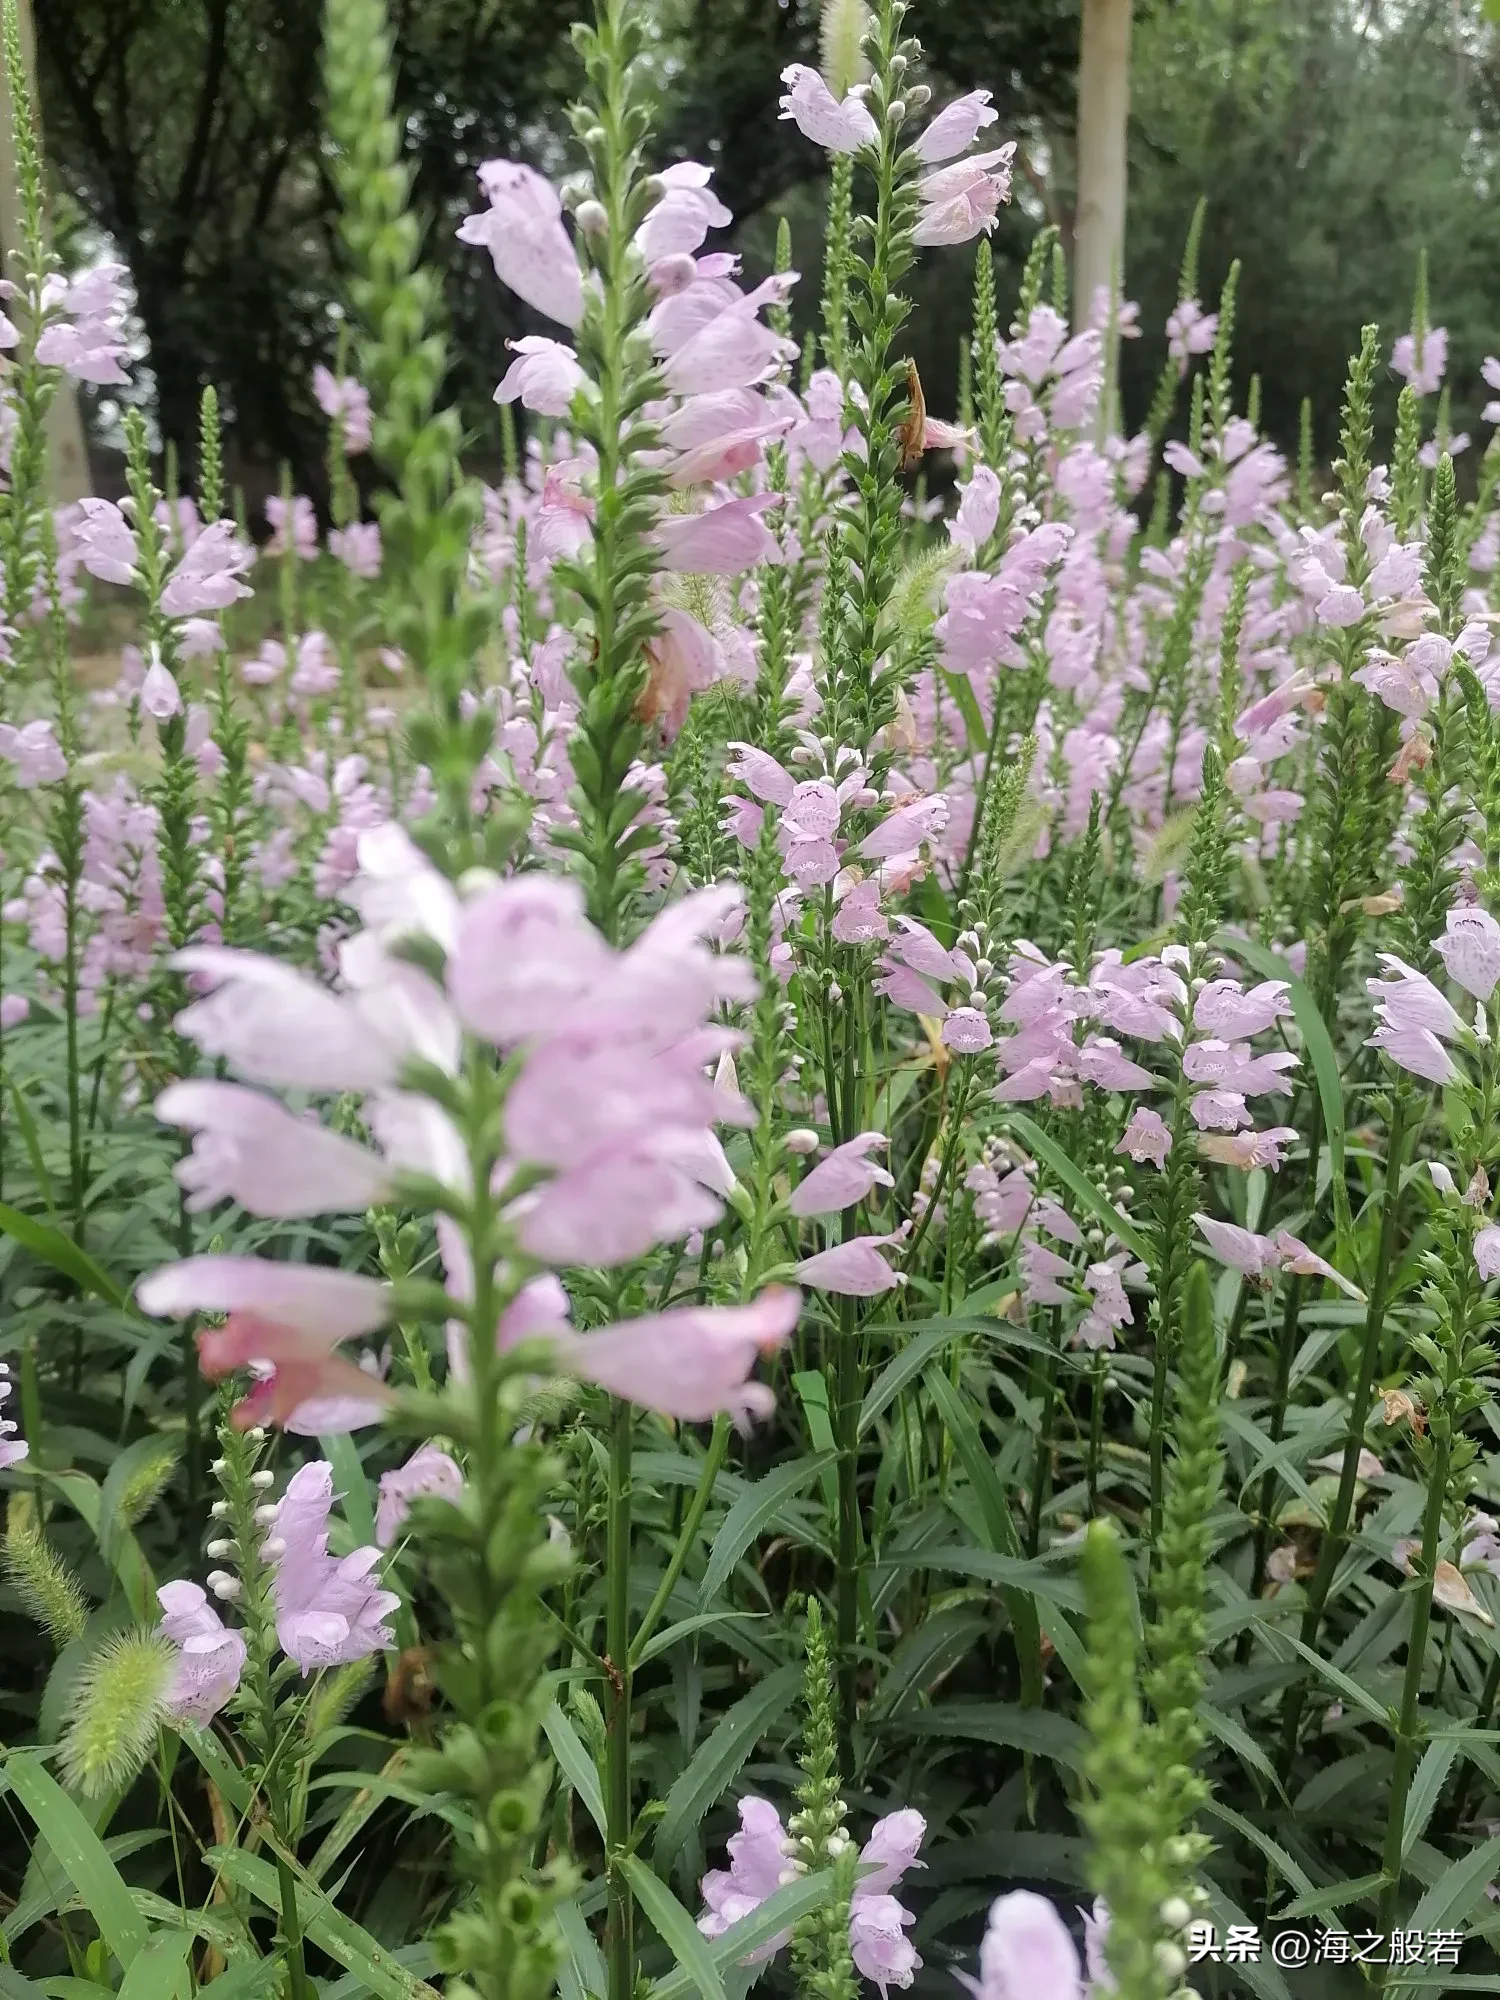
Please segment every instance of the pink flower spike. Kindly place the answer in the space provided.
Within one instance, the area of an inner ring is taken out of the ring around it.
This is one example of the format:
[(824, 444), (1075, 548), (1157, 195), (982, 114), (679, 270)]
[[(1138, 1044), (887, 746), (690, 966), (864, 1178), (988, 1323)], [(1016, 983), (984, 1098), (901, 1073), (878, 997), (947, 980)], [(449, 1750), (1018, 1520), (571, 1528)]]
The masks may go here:
[(286, 1110), (278, 1101), (230, 1083), (204, 1080), (175, 1083), (156, 1099), (155, 1111), (162, 1121), (194, 1134), (193, 1150), (173, 1171), (188, 1195), (187, 1210), (197, 1213), (232, 1198), (253, 1215), (283, 1219), (363, 1210), (390, 1198), (389, 1176), (381, 1161), (354, 1143)]
[(915, 1922), (915, 1914), (905, 1909), (889, 1894), (861, 1895), (858, 1885), (851, 1900), (849, 1934), (851, 1954), (856, 1969), (875, 1984), (885, 2000), (890, 1988), (909, 1989), (922, 1962), (904, 1931)]
[(519, 399), (524, 407), (539, 414), (561, 417), (568, 415), (575, 391), (587, 380), (572, 347), (542, 336), (526, 336), (507, 344), (516, 357), (494, 392), (494, 402), (504, 404)]
[(902, 1282), (880, 1253), (883, 1248), (904, 1240), (905, 1230), (882, 1236), (870, 1235), (852, 1238), (805, 1259), (796, 1266), (796, 1275), (810, 1287), (843, 1296), (870, 1297), (896, 1288)]
[(561, 200), (549, 181), (522, 163), (496, 160), (481, 163), (477, 175), (490, 204), (486, 211), (467, 217), (457, 230), (459, 240), (489, 249), (497, 277), (522, 299), (549, 318), (576, 327), (583, 315), (582, 280), (576, 253), (563, 225)]
[(923, 165), (936, 165), (965, 151), (979, 134), (997, 121), (998, 115), (991, 107), (992, 93), (987, 90), (975, 90), (956, 100), (935, 116), (917, 141), (913, 150)]
[(885, 1134), (873, 1131), (863, 1133), (831, 1151), (795, 1188), (787, 1205), (793, 1216), (806, 1217), (835, 1213), (864, 1199), (875, 1186), (894, 1186), (893, 1175), (867, 1157), (872, 1151), (883, 1150), (890, 1144)]
[(173, 1723), (206, 1727), (231, 1698), (238, 1686), (247, 1655), (247, 1643), (239, 1632), (226, 1627), (201, 1586), (180, 1579), (160, 1587), (156, 1594), (163, 1615), (155, 1631), (178, 1650), (165, 1699), (165, 1713)]
[(769, 1386), (749, 1378), (758, 1358), (781, 1347), (792, 1333), (800, 1313), (801, 1295), (795, 1288), (771, 1287), (746, 1306), (695, 1306), (644, 1316), (586, 1335), (560, 1333), (553, 1338), (559, 1365), (614, 1394), (682, 1422), (705, 1423), (721, 1412), (729, 1414), (741, 1431), (770, 1414), (775, 1398)]
[(862, 100), (862, 94), (852, 90), (842, 101), (836, 100), (818, 71), (801, 64), (792, 64), (781, 72), (781, 81), (788, 87), (780, 100), (780, 118), (793, 120), (803, 135), (832, 154), (851, 153), (876, 141), (879, 132), (874, 119)]
[(231, 604), (252, 594), (249, 586), (240, 580), (254, 560), (254, 549), (239, 540), (233, 522), (217, 521), (200, 533), (175, 567), (161, 595), (162, 613), (173, 618), (227, 609)]
[(956, 1007), (949, 1011), (943, 1021), (941, 1032), (941, 1043), (959, 1055), (972, 1055), (981, 1053), (992, 1045), (994, 1037), (987, 1017), (981, 1010), (971, 1007)]
[(1475, 1263), (1481, 1277), (1487, 1281), (1500, 1275), (1500, 1227), (1492, 1223), (1482, 1228), (1475, 1237), (1473, 1246)]
[(435, 1496), (456, 1505), (465, 1487), (462, 1472), (451, 1456), (429, 1442), (422, 1445), (403, 1466), (386, 1472), (380, 1478), (376, 1516), (376, 1540), (380, 1547), (389, 1548), (395, 1541), (408, 1515), (411, 1501), (420, 1496)]

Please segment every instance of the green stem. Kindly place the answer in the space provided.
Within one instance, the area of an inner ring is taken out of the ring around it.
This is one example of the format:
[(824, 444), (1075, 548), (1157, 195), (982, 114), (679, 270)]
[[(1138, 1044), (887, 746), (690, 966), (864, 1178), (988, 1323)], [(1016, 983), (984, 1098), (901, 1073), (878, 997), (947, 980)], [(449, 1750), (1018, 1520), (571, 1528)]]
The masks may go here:
[(1380, 1928), (1388, 1935), (1394, 1923), (1401, 1885), (1407, 1803), (1422, 1740), (1417, 1724), (1445, 1496), (1447, 1488), (1451, 1442), (1447, 1426), (1436, 1436), (1423, 1525), (1421, 1568), (1416, 1590), (1397, 1735), (1382, 1866), (1385, 1879), (1378, 1920)]
[(628, 1401), (615, 1402), (610, 1453), (606, 1538), (606, 1657), (610, 1673), (607, 1730), (606, 1786), (607, 1914), (605, 1949), (608, 1977), (608, 2000), (633, 2000), (636, 1974), (631, 1889), (621, 1864), (629, 1852), (633, 1830), (631, 1792), (632, 1673), (630, 1620), (631, 1484), (634, 1414)]
[[(1376, 1268), (1370, 1293), (1358, 1374), (1354, 1388), (1337, 1493), (1303, 1615), (1301, 1643), (1315, 1651), (1323, 1615), (1347, 1537), (1371, 1396), (1378, 1366), (1395, 1261), (1400, 1204), (1400, 1184), (1407, 1132), (1408, 1110), (1405, 1089), (1397, 1087), (1389, 1133), (1382, 1216)], [(1298, 1731), (1306, 1696), (1306, 1681), (1301, 1679), (1288, 1691), (1284, 1707), (1281, 1777), (1284, 1784), (1296, 1751)]]
[(716, 1418), (697, 1487), (680, 1529), (668, 1567), (635, 1633), (630, 1649), (631, 1667), (639, 1666), (642, 1654), (661, 1618), (693, 1547), (727, 1451), (731, 1420), (722, 1412)]
[(1033, 1473), (1027, 1540), (1027, 1556), (1035, 1558), (1039, 1550), (1043, 1516), (1051, 1485), (1052, 1443), (1057, 1403), (1056, 1391), (1060, 1364), (1061, 1318), (1059, 1309), (1054, 1308), (1051, 1314), (1051, 1346), (1046, 1360), (1042, 1383), (1042, 1408)]

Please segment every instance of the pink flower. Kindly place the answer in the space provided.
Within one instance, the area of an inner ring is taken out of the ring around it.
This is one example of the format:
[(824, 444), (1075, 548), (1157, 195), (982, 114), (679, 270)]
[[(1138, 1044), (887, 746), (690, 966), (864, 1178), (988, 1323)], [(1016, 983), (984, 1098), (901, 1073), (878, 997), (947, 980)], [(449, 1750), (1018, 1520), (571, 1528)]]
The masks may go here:
[(525, 407), (541, 414), (559, 417), (567, 416), (575, 391), (587, 380), (571, 346), (540, 336), (527, 336), (506, 344), (516, 356), (494, 393), (494, 401), (505, 404), (519, 399)]
[(327, 1267), (275, 1262), (253, 1257), (203, 1255), (160, 1268), (140, 1281), (135, 1292), (140, 1309), (153, 1316), (183, 1318), (202, 1312), (228, 1315), (224, 1327), (203, 1330), (198, 1337), (200, 1364), (211, 1380), (261, 1361), (274, 1364), (275, 1376), (260, 1380), (236, 1408), (235, 1421), (242, 1428), (261, 1420), (280, 1421), (300, 1403), (315, 1396), (348, 1394), (367, 1398), (383, 1391), (358, 1367), (333, 1354), (339, 1342), (375, 1331), (390, 1318), (390, 1290), (373, 1279)]
[(272, 1588), (278, 1639), (284, 1652), (300, 1667), (304, 1676), (317, 1669), (346, 1664), (391, 1645), (393, 1635), (384, 1621), (401, 1603), (398, 1595), (380, 1589), (374, 1579), (381, 1552), (372, 1546), (356, 1550), (341, 1560), (328, 1554), (328, 1519), (333, 1503), (333, 1473), (329, 1463), (317, 1461), (298, 1468), (276, 1508), (270, 1539), (283, 1545), (274, 1562)]
[(333, 994), (302, 973), (258, 953), (196, 945), (176, 955), (173, 968), (203, 976), (215, 989), (177, 1017), (176, 1028), (209, 1056), (224, 1059), (235, 1073), (251, 1082), (318, 1091), (369, 1091), (394, 1083), (400, 1052), (353, 996)]
[[(885, 1994), (889, 1987), (909, 1988), (921, 1963), (904, 1932), (916, 1919), (889, 1894), (909, 1868), (920, 1865), (915, 1856), (926, 1829), (921, 1815), (906, 1808), (878, 1821), (859, 1857), (869, 1870), (858, 1877), (850, 1901), (849, 1941), (856, 1968)], [(767, 1801), (749, 1796), (740, 1802), (741, 1831), (729, 1840), (730, 1871), (711, 1871), (701, 1882), (706, 1909), (698, 1921), (699, 1930), (711, 1938), (722, 1937), (772, 1895), (790, 1876), (790, 1849), (780, 1816)], [(790, 1940), (786, 1932), (743, 1961), (748, 1965), (773, 1956)]]
[(1286, 981), (1264, 981), (1245, 993), (1237, 980), (1222, 978), (1208, 983), (1199, 992), (1193, 1013), (1193, 1023), (1200, 1032), (1230, 1041), (1246, 1039), (1266, 1030), (1278, 1019), (1292, 1014)]
[(518, 876), (489, 890), (462, 906), (448, 969), (448, 989), (460, 1017), (471, 1030), (504, 1048), (558, 1026), (564, 1011), (594, 988), (612, 962), (608, 947), (584, 915), (582, 892), (572, 880), (532, 873)]
[(980, 1947), (980, 1974), (978, 1980), (959, 1971), (955, 1976), (980, 2000), (1086, 2000), (1082, 1965), (1071, 1935), (1050, 1900), (1023, 1889), (1009, 1893), (992, 1903), (986, 1933)]
[(206, 1727), (237, 1690), (247, 1655), (246, 1641), (239, 1632), (226, 1628), (201, 1586), (180, 1579), (160, 1587), (156, 1593), (163, 1615), (155, 1631), (171, 1643), (178, 1650), (164, 1704), (167, 1717), (175, 1723)]
[(989, 466), (977, 465), (968, 481), (960, 490), (960, 503), (947, 528), (952, 541), (973, 556), (987, 542), (997, 527), (1002, 494), (999, 478)]
[(982, 130), (996, 122), (998, 115), (991, 107), (991, 91), (975, 90), (954, 101), (932, 119), (913, 148), (917, 158), (925, 165), (935, 165), (965, 151)]
[(965, 243), (980, 233), (990, 233), (995, 225), (1000, 204), (1009, 199), (1015, 142), (939, 169), (917, 183), (917, 192), (924, 206), (911, 238), (918, 246), (944, 246)]
[(128, 273), (123, 265), (108, 263), (89, 269), (70, 281), (53, 275), (43, 285), (42, 304), (50, 320), (38, 337), (34, 358), (44, 366), (59, 367), (75, 379), (101, 386), (127, 383), (128, 378), (119, 362), (126, 349), (124, 330), (124, 296)]
[(1232, 1133), (1202, 1133), (1198, 1141), (1198, 1152), (1203, 1157), (1247, 1171), (1254, 1168), (1278, 1170), (1283, 1162), (1284, 1149), (1299, 1137), (1295, 1128), (1281, 1127), (1259, 1131), (1249, 1130)]
[(885, 1149), (890, 1142), (884, 1133), (868, 1131), (832, 1150), (795, 1188), (787, 1205), (791, 1213), (802, 1218), (838, 1212), (866, 1198), (874, 1186), (894, 1186), (893, 1175), (867, 1157), (872, 1151)]
[(477, 174), (489, 204), (488, 209), (465, 219), (457, 231), (460, 241), (489, 248), (497, 277), (522, 299), (549, 318), (576, 327), (583, 315), (582, 279), (575, 250), (562, 223), (562, 202), (549, 181), (521, 163), (494, 160), (482, 163)]
[(692, 696), (705, 691), (725, 676), (725, 658), (716, 637), (698, 619), (675, 607), (667, 607), (660, 613), (661, 629), (645, 643), (649, 669), (647, 683), (636, 713), (641, 721), (657, 721), (669, 740), (675, 737), (685, 720)]
[(1094, 1301), (1072, 1336), (1073, 1344), (1095, 1351), (1114, 1348), (1116, 1330), (1133, 1322), (1133, 1315), (1123, 1287), (1121, 1268), (1124, 1259), (1089, 1264), (1084, 1277), (1084, 1284)]
[(1366, 1046), (1381, 1049), (1399, 1068), (1443, 1087), (1457, 1080), (1461, 1073), (1436, 1035), (1422, 1027), (1383, 1024), (1367, 1039)]
[(861, 146), (873, 144), (879, 136), (875, 120), (863, 101), (863, 87), (855, 86), (842, 101), (836, 100), (818, 71), (800, 63), (783, 69), (780, 80), (789, 87), (780, 100), (780, 117), (793, 120), (803, 135), (833, 154), (856, 152)]
[(1157, 1113), (1148, 1107), (1138, 1106), (1115, 1149), (1115, 1153), (1124, 1153), (1137, 1162), (1149, 1161), (1159, 1169), (1164, 1165), (1173, 1143), (1171, 1132)]
[(403, 1466), (386, 1472), (380, 1478), (376, 1516), (376, 1538), (380, 1548), (390, 1548), (408, 1517), (411, 1501), (420, 1496), (436, 1496), (456, 1505), (464, 1487), (463, 1474), (453, 1458), (429, 1442), (422, 1445)]
[(1166, 322), (1169, 356), (1178, 362), (1180, 371), (1186, 369), (1187, 356), (1211, 352), (1216, 339), (1218, 328), (1218, 314), (1205, 315), (1196, 299), (1190, 297), (1180, 301)]
[(354, 456), (369, 450), (372, 438), (371, 404), (368, 390), (355, 377), (336, 377), (325, 366), (319, 365), (313, 369), (312, 384), (315, 399), (324, 414), (341, 425), (343, 449), (347, 455)]
[(1399, 336), (1394, 343), (1390, 364), (1393, 372), (1406, 379), (1420, 396), (1435, 394), (1440, 388), (1446, 371), (1448, 338), (1446, 328), (1436, 327), (1427, 330), (1422, 337), (1419, 351), (1416, 335), (1410, 333)]
[(0, 996), (0, 1031), (8, 1031), (18, 1026), (29, 1017), (30, 1009), (30, 1001), (23, 995), (12, 993)]
[[(19, 1427), (16, 1420), (0, 1416), (0, 1470), (6, 1470), (27, 1459), (30, 1454), (29, 1443), (18, 1436)], [(0, 1408), (14, 1391), (8, 1364), (0, 1364)]]
[(99, 580), (125, 586), (135, 581), (137, 550), (136, 538), (119, 507), (105, 500), (86, 498), (77, 503), (81, 517), (77, 527), (77, 546), (84, 569)]
[(1500, 1276), (1500, 1227), (1492, 1223), (1487, 1225), (1476, 1234), (1473, 1247), (1475, 1263), (1481, 1277), (1486, 1280)]
[(15, 767), (16, 784), (24, 791), (59, 781), (67, 775), (67, 762), (54, 734), (54, 725), (50, 719), (37, 719), (23, 725), (19, 730), (8, 724), (0, 724), (0, 756)]
[(1074, 1296), (1064, 1283), (1073, 1278), (1073, 1268), (1068, 1260), (1034, 1240), (1023, 1245), (1020, 1259), (1023, 1298), (1030, 1305), (1064, 1305), (1070, 1303)]
[(652, 536), (661, 553), (661, 566), (668, 571), (733, 576), (764, 563), (778, 563), (781, 559), (780, 547), (761, 517), (767, 508), (778, 504), (774, 493), (738, 499), (695, 514), (663, 514)]
[(884, 1248), (904, 1239), (903, 1230), (882, 1236), (869, 1235), (851, 1238), (801, 1261), (796, 1267), (796, 1275), (811, 1287), (844, 1296), (869, 1297), (896, 1288), (901, 1281), (879, 1252)]
[(956, 1007), (949, 1011), (943, 1021), (941, 1037), (942, 1044), (960, 1055), (971, 1055), (980, 1053), (992, 1045), (994, 1036), (986, 1015), (975, 1007)]
[(1237, 1092), (1225, 1090), (1204, 1090), (1195, 1094), (1191, 1101), (1190, 1112), (1195, 1124), (1202, 1130), (1226, 1132), (1252, 1122), (1243, 1096)]
[(238, 539), (233, 523), (221, 520), (204, 529), (192, 543), (174, 569), (162, 592), (161, 609), (168, 617), (183, 617), (205, 612), (222, 610), (253, 593), (240, 579), (254, 560), (254, 550)]
[(329, 552), (355, 576), (370, 581), (379, 574), (383, 553), (381, 532), (378, 523), (356, 521), (343, 528), (331, 529), (328, 538)]
[(1223, 1262), (1252, 1276), (1259, 1276), (1277, 1268), (1280, 1262), (1272, 1239), (1244, 1228), (1214, 1219), (1200, 1213), (1193, 1217), (1213, 1254)]
[(187, 1210), (197, 1213), (230, 1198), (255, 1215), (283, 1219), (362, 1210), (390, 1198), (389, 1176), (382, 1162), (351, 1141), (291, 1113), (275, 1100), (231, 1083), (206, 1080), (177, 1082), (156, 1099), (157, 1117), (194, 1134), (193, 1150), (173, 1171), (188, 1195)]
[(1115, 1091), (1152, 1089), (1157, 1087), (1158, 1079), (1139, 1065), (1125, 1057), (1118, 1043), (1111, 1038), (1089, 1035), (1073, 1062), (1079, 1076), (1101, 1088)]
[(949, 807), (946, 797), (939, 794), (902, 805), (888, 815), (860, 845), (858, 852), (863, 859), (882, 859), (909, 852), (941, 832), (948, 823)]
[[(381, 1355), (370, 1350), (360, 1355), (356, 1364), (358, 1372), (369, 1379), (363, 1393), (314, 1396), (295, 1406), (282, 1420), (282, 1427), (291, 1435), (321, 1437), (367, 1428), (381, 1421), (385, 1415), (389, 1399), (383, 1383), (390, 1356), (388, 1350)], [(264, 1374), (269, 1364), (252, 1364), (252, 1373)]]
[(706, 1422), (722, 1411), (729, 1414), (741, 1429), (771, 1413), (775, 1397), (768, 1385), (748, 1379), (757, 1359), (785, 1345), (800, 1314), (800, 1295), (794, 1288), (770, 1287), (747, 1306), (689, 1306), (625, 1321), (592, 1334), (574, 1334), (563, 1329), (552, 1336), (559, 1365), (616, 1395), (684, 1422)]
[(174, 677), (154, 648), (151, 661), (144, 676), (140, 693), (141, 707), (158, 722), (165, 721), (182, 712), (183, 705), (180, 690)]
[(510, 1211), (520, 1243), (529, 1254), (548, 1264), (609, 1266), (631, 1261), (659, 1243), (675, 1241), (714, 1223), (722, 1212), (720, 1203), (705, 1188), (691, 1164), (672, 1157), (679, 1134), (669, 1129), (665, 1134), (624, 1141), (597, 1152), (516, 1203)]
[(796, 359), (796, 344), (779, 336), (756, 318), (759, 306), (785, 290), (775, 281), (769, 280), (755, 292), (735, 299), (716, 313), (672, 351), (662, 370), (667, 387), (676, 395), (688, 397), (745, 389), (767, 378), (782, 362)]
[(1488, 1002), (1500, 977), (1500, 925), (1487, 911), (1476, 905), (1451, 908), (1447, 914), (1445, 935), (1434, 942), (1433, 948), (1443, 960), (1449, 974), (1463, 989), (1482, 1002)]

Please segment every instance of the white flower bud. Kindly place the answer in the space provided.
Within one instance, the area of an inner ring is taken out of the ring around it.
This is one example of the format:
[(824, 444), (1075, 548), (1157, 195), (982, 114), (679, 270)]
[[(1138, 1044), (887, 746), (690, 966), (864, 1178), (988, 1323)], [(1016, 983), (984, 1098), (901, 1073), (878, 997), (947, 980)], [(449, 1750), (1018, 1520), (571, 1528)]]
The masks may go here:
[(257, 1426), (249, 1429), (244, 1433), (247, 1441), (253, 1444), (259, 1444), (264, 1442), (267, 1434), (264, 1427)]
[(1485, 1007), (1483, 1002), (1476, 1002), (1476, 1009), (1474, 1031), (1476, 1038), (1482, 1045), (1487, 1044), (1490, 1038), (1489, 1034)]
[(214, 1595), (223, 1601), (232, 1601), (241, 1593), (241, 1585), (239, 1580), (227, 1572), (220, 1570), (209, 1572), (207, 1579), (208, 1586)]
[(286, 1548), (285, 1539), (279, 1536), (272, 1536), (263, 1541), (260, 1552), (263, 1559), (267, 1561), (273, 1561), (284, 1555)]
[(250, 1483), (255, 1489), (263, 1491), (274, 1485), (274, 1475), (269, 1471), (262, 1470), (252, 1474)]
[(778, 1886), (788, 1886), (798, 1880), (800, 1871), (798, 1864), (794, 1864), (781, 1871), (778, 1877)]
[(796, 1156), (808, 1156), (816, 1152), (820, 1143), (817, 1132), (810, 1128), (795, 1128), (786, 1134), (783, 1144), (786, 1151)]
[(457, 884), (460, 895), (466, 900), (474, 899), (499, 885), (500, 877), (492, 870), (477, 866), (464, 871)]
[(1158, 1967), (1166, 1977), (1176, 1979), (1186, 1970), (1188, 1962), (1187, 1956), (1180, 1946), (1162, 1940), (1156, 1945), (1154, 1953), (1155, 1961)]
[[(909, 110), (913, 113), (918, 113), (925, 109), (930, 102), (932, 93), (926, 84), (917, 84), (907, 91), (907, 102)], [(898, 57), (893, 60), (902, 60)]]
[(594, 237), (602, 237), (608, 230), (608, 214), (602, 203), (591, 198), (581, 203), (574, 214), (580, 230), (585, 234)]
[(210, 1470), (215, 1477), (222, 1477), (228, 1468), (228, 1461), (221, 1457), (214, 1460), (211, 1465)]
[(269, 1526), (275, 1519), (278, 1511), (276, 1503), (267, 1503), (255, 1508), (253, 1518), (256, 1524), (262, 1526)]
[(231, 1556), (235, 1550), (235, 1544), (233, 1540), (225, 1538), (218, 1538), (207, 1543), (205, 1552), (210, 1558), (219, 1559)]
[(227, 1517), (229, 1513), (229, 1504), (225, 1499), (214, 1502), (210, 1510), (211, 1518), (221, 1520)]
[(1161, 1920), (1168, 1929), (1174, 1931), (1181, 1931), (1187, 1928), (1192, 1919), (1191, 1907), (1181, 1896), (1169, 1898), (1163, 1902), (1160, 1911)]

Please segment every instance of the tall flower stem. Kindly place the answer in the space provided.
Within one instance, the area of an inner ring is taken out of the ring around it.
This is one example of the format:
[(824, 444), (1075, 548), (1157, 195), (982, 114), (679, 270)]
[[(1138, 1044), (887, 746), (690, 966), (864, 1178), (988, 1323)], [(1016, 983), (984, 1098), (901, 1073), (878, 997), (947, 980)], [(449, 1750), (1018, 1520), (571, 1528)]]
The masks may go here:
[(616, 1401), (611, 1435), (606, 1530), (607, 1609), (606, 1614), (606, 1660), (610, 1683), (605, 1805), (608, 1878), (608, 1910), (605, 1951), (609, 1982), (609, 2000), (632, 2000), (635, 1978), (632, 1893), (621, 1864), (626, 1857), (633, 1825), (631, 1789), (632, 1670), (629, 1586), (632, 1525), (632, 1463), (634, 1412), (629, 1402)]
[(1386, 1836), (1381, 1860), (1385, 1881), (1377, 1920), (1387, 1935), (1394, 1924), (1401, 1883), (1407, 1804), (1422, 1742), (1418, 1714), (1432, 1610), (1435, 1575), (1447, 1493), (1451, 1440), (1446, 1424), (1435, 1435), (1423, 1523), (1420, 1565), (1414, 1600), (1387, 1813)]

